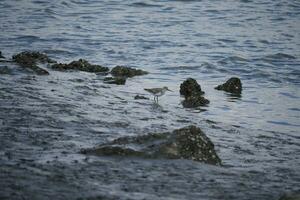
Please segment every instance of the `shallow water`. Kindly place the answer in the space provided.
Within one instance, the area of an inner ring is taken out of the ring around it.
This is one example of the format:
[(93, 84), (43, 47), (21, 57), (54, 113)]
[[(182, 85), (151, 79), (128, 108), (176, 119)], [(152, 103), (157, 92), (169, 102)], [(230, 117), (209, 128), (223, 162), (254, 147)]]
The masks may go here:
[[(0, 177), (1, 199), (75, 199), (80, 198), (101, 199), (278, 199), (284, 192), (299, 190), (300, 176), (299, 170), (300, 160), (300, 90), (300, 3), (296, 1), (207, 1), (179, 1), (160, 0), (144, 1), (90, 1), (78, 0), (30, 1), (2, 0), (0, 4), (0, 49), (6, 58), (25, 50), (39, 50), (62, 63), (82, 58), (105, 66), (126, 65), (150, 71), (149, 75), (129, 79), (125, 86), (105, 85), (102, 75), (79, 72), (68, 73), (53, 71), (49, 68), (50, 76), (37, 76), (12, 63), (0, 62), (0, 68), (6, 66), (11, 70), (11, 74), (0, 74)], [(146, 160), (135, 158), (97, 157), (78, 154), (81, 148), (88, 148), (125, 135), (138, 135), (153, 132), (170, 131), (191, 124), (199, 125), (213, 141), (224, 166), (218, 167), (186, 160)], [(200, 84), (211, 104), (197, 109), (184, 109), (180, 103), (179, 84), (188, 77), (194, 77)], [(242, 96), (238, 97), (212, 89), (223, 82), (232, 76), (239, 76), (243, 84)], [(176, 92), (168, 93), (159, 99), (159, 105), (155, 105), (151, 100), (133, 100), (136, 94), (152, 97), (142, 88), (167, 86)]]

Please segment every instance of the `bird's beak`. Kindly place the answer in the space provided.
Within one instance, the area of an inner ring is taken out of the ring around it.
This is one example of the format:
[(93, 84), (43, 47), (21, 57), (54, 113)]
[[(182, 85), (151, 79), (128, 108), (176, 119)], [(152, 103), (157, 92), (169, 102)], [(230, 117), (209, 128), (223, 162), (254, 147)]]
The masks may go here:
[(173, 92), (172, 90), (168, 89), (166, 90)]

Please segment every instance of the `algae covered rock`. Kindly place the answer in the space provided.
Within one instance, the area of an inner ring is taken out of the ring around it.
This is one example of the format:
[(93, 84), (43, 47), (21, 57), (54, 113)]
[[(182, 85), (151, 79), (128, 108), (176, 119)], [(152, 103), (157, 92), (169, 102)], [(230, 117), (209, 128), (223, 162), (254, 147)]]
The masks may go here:
[(197, 82), (196, 80), (192, 78), (189, 78), (185, 80), (180, 86), (180, 95), (182, 95), (186, 97), (193, 95), (197, 95), (199, 94), (201, 95), (205, 93), (201, 90), (201, 87)]
[(62, 63), (51, 65), (52, 69), (60, 71), (75, 70), (83, 71), (88, 72), (97, 73), (108, 72), (109, 70), (109, 68), (107, 67), (102, 67), (104, 66), (90, 64), (87, 60), (81, 59), (77, 60), (79, 61), (73, 61), (68, 64), (62, 64)]
[(104, 79), (104, 83), (111, 84), (121, 85), (125, 85), (126, 81), (126, 78), (122, 77), (107, 77), (105, 78)]
[(124, 77), (130, 77), (144, 75), (148, 74), (148, 72), (138, 69), (122, 66), (118, 66), (114, 67), (111, 71), (111, 73), (113, 76)]
[(208, 137), (203, 133), (201, 129), (195, 126), (189, 126), (179, 129), (175, 130), (172, 132), (158, 133), (154, 133), (140, 136), (132, 137), (123, 137), (112, 141), (112, 142), (105, 144), (99, 146), (91, 149), (86, 149), (82, 150), (82, 153), (89, 154), (104, 156), (131, 156), (147, 158), (154, 158), (177, 159), (186, 159), (217, 165), (221, 165), (221, 160), (218, 156), (214, 148), (214, 145)]
[(223, 84), (216, 87), (215, 88), (215, 89), (220, 90), (224, 90), (224, 91), (236, 94), (241, 94), (242, 90), (242, 84), (240, 79), (236, 77), (232, 77)]
[(34, 51), (24, 51), (26, 52), (22, 52), (13, 56), (13, 60), (17, 62), (20, 62), (25, 61), (30, 59), (36, 61), (34, 62), (49, 63), (53, 63), (57, 62), (51, 59), (45, 54), (40, 52)]
[(186, 100), (182, 101), (182, 105), (187, 108), (191, 108), (196, 107), (203, 106), (207, 104), (209, 104), (209, 100), (208, 100), (202, 96), (204, 93), (205, 92), (201, 90), (201, 86), (198, 84), (196, 80), (192, 78), (187, 78), (180, 86), (180, 94), (184, 96)]
[(30, 52), (31, 51), (26, 51), (15, 55), (12, 57), (13, 61), (17, 62), (19, 65), (25, 68), (28, 68), (34, 71), (36, 74), (41, 75), (47, 75), (50, 73), (44, 69), (37, 66), (38, 61), (39, 62), (44, 63), (54, 63), (55, 61), (51, 59), (45, 54), (38, 52), (34, 51)]

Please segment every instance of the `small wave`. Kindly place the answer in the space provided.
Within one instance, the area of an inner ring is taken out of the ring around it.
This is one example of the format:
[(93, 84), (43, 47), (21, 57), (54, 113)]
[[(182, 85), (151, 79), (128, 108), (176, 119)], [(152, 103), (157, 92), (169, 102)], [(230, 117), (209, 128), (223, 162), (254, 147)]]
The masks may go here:
[(130, 4), (130, 6), (137, 7), (163, 7), (160, 5), (150, 4), (142, 2), (138, 2)]
[(300, 112), (300, 108), (290, 108), (287, 110), (294, 111)]
[(201, 64), (201, 68), (210, 69), (216, 69), (217, 67), (215, 65), (208, 62), (205, 62)]
[(212, 9), (208, 9), (210, 10), (205, 10), (205, 12), (210, 13), (216, 14), (221, 12), (218, 10)]
[(260, 43), (265, 44), (269, 44), (271, 43), (267, 40), (259, 40)]
[(248, 62), (249, 60), (245, 58), (238, 56), (232, 56), (225, 58), (217, 62), (224, 64), (231, 63), (233, 63)]
[(49, 2), (45, 1), (35, 0), (31, 2), (34, 4), (47, 4)]
[(54, 15), (58, 14), (52, 9), (50, 8), (45, 8), (44, 11), (44, 13)]
[(289, 59), (287, 60), (292, 59), (296, 59), (296, 57), (292, 55), (283, 53), (275, 53), (277, 54), (273, 54), (265, 56), (263, 59), (270, 60), (284, 60)]
[(238, 40), (230, 39), (218, 39), (218, 41), (226, 43), (236, 43), (237, 41)]
[(30, 41), (41, 40), (41, 38), (37, 36), (29, 35), (25, 35), (23, 36), (19, 36), (14, 39), (19, 40), (23, 40)]
[(280, 94), (287, 97), (295, 99), (299, 99), (299, 97), (294, 95), (287, 92), (279, 92), (279, 94)]
[(161, 70), (197, 70), (201, 67), (199, 66), (175, 66), (173, 67), (164, 67), (158, 68)]
[(199, 2), (199, 0), (175, 0), (173, 1), (184, 2)]
[(47, 54), (61, 55), (59, 56), (63, 55), (67, 55), (71, 56), (76, 54), (66, 50), (53, 49), (49, 49), (47, 50), (42, 51)]
[(287, 122), (281, 121), (267, 121), (267, 123), (276, 124), (276, 125), (291, 126), (300, 127), (300, 125), (292, 124)]

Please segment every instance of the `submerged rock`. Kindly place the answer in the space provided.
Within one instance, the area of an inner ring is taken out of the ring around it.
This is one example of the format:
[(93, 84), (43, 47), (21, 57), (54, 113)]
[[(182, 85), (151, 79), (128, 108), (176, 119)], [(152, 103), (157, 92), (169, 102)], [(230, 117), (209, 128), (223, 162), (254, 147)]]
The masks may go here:
[(216, 87), (215, 88), (215, 89), (220, 90), (224, 90), (224, 91), (237, 94), (241, 94), (242, 88), (242, 84), (240, 79), (236, 77), (232, 77), (223, 84)]
[(209, 100), (208, 100), (202, 96), (204, 93), (205, 92), (201, 90), (201, 86), (198, 84), (196, 80), (192, 78), (187, 78), (180, 86), (180, 94), (184, 96), (186, 100), (182, 101), (182, 105), (187, 108), (191, 108), (196, 107), (203, 106), (207, 104), (209, 104)]
[(126, 78), (122, 77), (107, 77), (105, 78), (104, 79), (104, 83), (111, 84), (121, 85), (125, 85), (126, 81)]
[(39, 52), (33, 51), (32, 52), (26, 51), (27, 52), (22, 52), (18, 54), (17, 54), (12, 57), (13, 61), (17, 62), (20, 66), (31, 69), (39, 75), (47, 75), (50, 73), (44, 69), (37, 66), (38, 61), (39, 62), (44, 63), (54, 63), (55, 61), (51, 59), (45, 54)]
[(172, 132), (160, 133), (156, 133), (150, 134), (134, 137), (124, 137), (114, 140), (111, 142), (92, 149), (88, 149), (82, 150), (82, 153), (99, 155), (106, 156), (112, 156), (116, 155), (121, 156), (134, 156), (146, 158), (155, 158), (178, 159), (187, 159), (217, 165), (221, 165), (221, 161), (214, 149), (214, 145), (208, 137), (203, 133), (201, 129), (195, 126), (189, 126), (179, 129), (175, 130)]
[(109, 68), (108, 67), (104, 67), (99, 65), (95, 65), (91, 64), (87, 61), (83, 59), (79, 59), (78, 61), (73, 61), (68, 64), (62, 64), (62, 63), (51, 65), (52, 69), (60, 71), (74, 70), (78, 70), (81, 71), (97, 73), (101, 72), (108, 72), (109, 70)]
[(150, 99), (146, 97), (141, 95), (137, 95), (133, 98), (136, 100), (142, 99), (147, 100), (148, 100)]
[(201, 90), (201, 87), (197, 82), (196, 80), (192, 78), (189, 78), (185, 80), (180, 86), (180, 95), (182, 95), (186, 97), (188, 97), (192, 95), (199, 95), (197, 94), (201, 95), (205, 93)]
[(210, 103), (210, 101), (202, 96), (200, 95), (191, 95), (193, 96), (186, 97), (184, 101), (182, 101), (182, 105), (187, 108), (192, 108), (201, 106), (205, 106), (205, 105)]
[(111, 70), (111, 74), (114, 76), (123, 77), (130, 77), (144, 75), (148, 74), (148, 72), (138, 69), (131, 68), (129, 67), (121, 66), (117, 66), (115, 67)]

